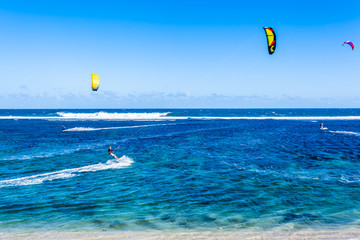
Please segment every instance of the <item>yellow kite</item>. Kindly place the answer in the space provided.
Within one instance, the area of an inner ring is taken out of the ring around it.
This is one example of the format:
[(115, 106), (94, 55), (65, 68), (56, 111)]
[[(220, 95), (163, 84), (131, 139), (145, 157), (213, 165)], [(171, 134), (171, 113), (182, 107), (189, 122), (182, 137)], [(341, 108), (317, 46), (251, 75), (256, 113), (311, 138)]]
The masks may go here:
[(275, 52), (276, 44), (276, 36), (274, 30), (270, 27), (264, 27), (265, 32), (266, 34), (268, 46), (268, 51), (270, 55), (274, 53)]
[(93, 91), (97, 91), (99, 86), (99, 76), (96, 74), (91, 74), (92, 78), (92, 89)]

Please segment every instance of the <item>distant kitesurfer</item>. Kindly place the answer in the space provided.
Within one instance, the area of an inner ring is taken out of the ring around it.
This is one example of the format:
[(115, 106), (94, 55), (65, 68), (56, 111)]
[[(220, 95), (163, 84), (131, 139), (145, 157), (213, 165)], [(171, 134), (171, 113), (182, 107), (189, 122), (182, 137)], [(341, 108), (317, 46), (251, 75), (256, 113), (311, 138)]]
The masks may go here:
[(320, 125), (320, 129), (323, 130), (324, 129), (323, 124), (322, 122)]
[(65, 126), (62, 126), (62, 130), (65, 131), (66, 130)]
[(115, 159), (120, 159), (112, 152), (116, 150), (112, 150), (111, 146), (109, 146), (108, 151), (109, 155), (113, 156)]

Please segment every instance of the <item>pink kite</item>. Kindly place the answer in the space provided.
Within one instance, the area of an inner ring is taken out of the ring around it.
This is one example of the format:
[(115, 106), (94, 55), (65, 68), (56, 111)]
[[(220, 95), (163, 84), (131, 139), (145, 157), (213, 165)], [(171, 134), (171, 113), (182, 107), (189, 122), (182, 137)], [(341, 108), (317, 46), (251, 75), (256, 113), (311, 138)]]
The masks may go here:
[(354, 44), (350, 41), (346, 41), (342, 44), (344, 47), (344, 44), (349, 44), (352, 48), (353, 51), (354, 49)]

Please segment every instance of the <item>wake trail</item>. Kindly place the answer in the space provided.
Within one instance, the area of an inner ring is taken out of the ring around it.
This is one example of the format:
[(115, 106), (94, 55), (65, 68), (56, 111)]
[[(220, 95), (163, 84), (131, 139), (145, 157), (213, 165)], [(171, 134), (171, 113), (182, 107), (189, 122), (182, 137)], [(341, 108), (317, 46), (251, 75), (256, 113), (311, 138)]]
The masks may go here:
[(328, 132), (336, 134), (340, 134), (351, 135), (360, 136), (360, 133), (359, 132), (345, 131), (328, 131)]
[(129, 166), (133, 163), (132, 159), (124, 155), (121, 158), (113, 160), (109, 160), (105, 163), (100, 163), (86, 166), (77, 168), (67, 169), (62, 170), (53, 172), (29, 176), (19, 178), (4, 180), (0, 181), (0, 188), (6, 187), (19, 186), (24, 186), (29, 185), (40, 184), (46, 181), (51, 181), (59, 179), (64, 179), (71, 178), (76, 176), (80, 173), (89, 172), (93, 172), (111, 169), (117, 169), (124, 168)]
[(82, 127), (77, 127), (71, 128), (64, 130), (64, 132), (79, 131), (93, 131), (106, 130), (123, 129), (139, 128), (152, 127), (158, 126), (162, 126), (177, 125), (175, 124), (152, 124), (148, 125), (141, 125), (131, 126), (113, 127), (100, 128)]

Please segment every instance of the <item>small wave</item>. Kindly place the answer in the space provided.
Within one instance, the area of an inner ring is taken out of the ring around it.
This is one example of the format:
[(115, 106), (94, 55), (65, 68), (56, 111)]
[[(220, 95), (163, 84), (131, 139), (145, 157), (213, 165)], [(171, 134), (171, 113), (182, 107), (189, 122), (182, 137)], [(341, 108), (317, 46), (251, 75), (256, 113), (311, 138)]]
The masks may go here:
[(63, 170), (47, 173), (30, 176), (13, 179), (5, 180), (0, 181), (0, 188), (4, 187), (19, 186), (29, 185), (40, 184), (46, 181), (52, 181), (58, 179), (63, 179), (70, 178), (75, 176), (79, 173), (88, 172), (94, 172), (103, 170), (114, 169), (124, 168), (129, 166), (133, 163), (132, 159), (126, 156), (122, 156), (120, 159), (109, 160), (105, 163), (100, 163), (77, 168)]
[(311, 174), (308, 172), (299, 171), (287, 172), (283, 171), (279, 171), (268, 169), (246, 168), (245, 170), (249, 171), (250, 172), (254, 172), (263, 175), (272, 175), (281, 178), (298, 179), (307, 180), (314, 181), (312, 180), (319, 181), (327, 181), (336, 180), (336, 177), (332, 177), (325, 173), (319, 173)]
[(105, 130), (122, 129), (136, 128), (147, 127), (161, 126), (170, 125), (176, 125), (174, 124), (154, 124), (150, 125), (142, 125), (130, 126), (114, 127), (100, 128), (82, 127), (78, 127), (70, 128), (65, 130), (66, 132), (73, 131), (94, 131)]
[(348, 131), (329, 131), (327, 132), (338, 134), (342, 134), (351, 135), (360, 136), (360, 133), (356, 132)]
[(346, 176), (342, 175), (340, 180), (339, 181), (343, 183), (359, 183), (360, 181), (360, 180), (359, 176), (355, 176), (349, 177), (351, 176)]

